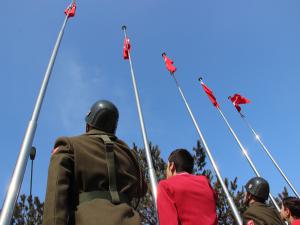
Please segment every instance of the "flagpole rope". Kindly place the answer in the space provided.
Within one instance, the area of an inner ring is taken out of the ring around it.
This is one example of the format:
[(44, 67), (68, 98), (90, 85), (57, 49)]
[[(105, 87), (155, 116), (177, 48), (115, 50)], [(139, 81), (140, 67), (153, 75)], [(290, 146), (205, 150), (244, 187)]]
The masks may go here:
[(225, 194), (229, 203), (231, 209), (232, 209), (234, 217), (239, 225), (242, 225), (242, 219), (234, 202), (231, 196), (230, 195), (221, 175), (221, 174), (215, 161), (208, 146), (204, 137), (198, 125), (186, 99), (183, 93), (175, 76), (175, 74), (171, 74), (172, 78), (173, 77), (177, 87), (183, 100), (191, 118), (200, 137), (202, 144), (203, 142), (204, 148), (211, 162), (218, 179)]
[(25, 172), (27, 163), (35, 133), (37, 125), (38, 118), (49, 81), (55, 61), (60, 44), (63, 37), (64, 31), (69, 17), (67, 13), (62, 26), (59, 33), (47, 67), (41, 87), (38, 96), (34, 109), (31, 120), (30, 120), (20, 149), (18, 158), (16, 164), (9, 186), (3, 205), (0, 220), (0, 225), (7, 225), (11, 223), (11, 220), (19, 193)]
[[(148, 162), (148, 170), (151, 186), (152, 196), (154, 201), (154, 205), (157, 212), (157, 181), (155, 173), (155, 170), (152, 161), (151, 153), (145, 127), (144, 122), (143, 115), (140, 103), (139, 95), (135, 77), (132, 63), (131, 59), (131, 55), (129, 51), (128, 52), (129, 61), (130, 67), (131, 75), (136, 101), (138, 112), (140, 123), (143, 139), (145, 149), (147, 164)], [(124, 37), (127, 38), (126, 27), (127, 26), (122, 26), (122, 30), (124, 31)]]
[(270, 152), (264, 144), (259, 136), (250, 124), (246, 118), (246, 116), (242, 114), (239, 111), (239, 113), (241, 117), (244, 121), (248, 127), (252, 132), (254, 134), (255, 138), (260, 144), (271, 160), (275, 166), (287, 183), (291, 189), (298, 198), (300, 198), (300, 197), (294, 186), (292, 184), (288, 178), (282, 170), (271, 154)]

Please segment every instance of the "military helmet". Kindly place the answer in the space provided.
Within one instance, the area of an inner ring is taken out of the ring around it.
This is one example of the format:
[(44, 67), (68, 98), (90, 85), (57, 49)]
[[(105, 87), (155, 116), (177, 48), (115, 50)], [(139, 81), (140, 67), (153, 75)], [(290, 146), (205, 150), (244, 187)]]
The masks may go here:
[(115, 134), (115, 133), (117, 126), (119, 115), (117, 107), (112, 103), (106, 100), (99, 100), (93, 104), (89, 112), (86, 116), (85, 119), (86, 123), (95, 128), (102, 131), (110, 133)]
[(247, 182), (246, 187), (245, 186), (247, 192), (260, 199), (264, 200), (264, 201), (268, 199), (270, 188), (269, 190), (269, 185), (267, 181), (264, 179), (260, 177), (253, 177)]

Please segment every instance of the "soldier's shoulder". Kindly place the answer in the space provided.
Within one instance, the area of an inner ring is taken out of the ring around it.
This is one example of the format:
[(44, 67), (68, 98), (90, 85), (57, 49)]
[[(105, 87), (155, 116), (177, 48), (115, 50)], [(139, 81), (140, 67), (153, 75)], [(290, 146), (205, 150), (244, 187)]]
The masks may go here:
[(257, 221), (258, 219), (256, 213), (256, 209), (250, 206), (243, 214), (243, 225), (260, 225), (261, 223)]
[(72, 143), (80, 140), (85, 137), (83, 136), (85, 135), (80, 135), (76, 136), (70, 136), (72, 137), (62, 136), (57, 138), (54, 145), (54, 149), (58, 148), (56, 147), (62, 148), (68, 150), (68, 149), (72, 149)]
[(125, 141), (122, 140), (116, 137), (115, 136), (116, 140), (115, 138), (117, 144), (121, 147), (125, 148), (130, 149), (130, 148)]

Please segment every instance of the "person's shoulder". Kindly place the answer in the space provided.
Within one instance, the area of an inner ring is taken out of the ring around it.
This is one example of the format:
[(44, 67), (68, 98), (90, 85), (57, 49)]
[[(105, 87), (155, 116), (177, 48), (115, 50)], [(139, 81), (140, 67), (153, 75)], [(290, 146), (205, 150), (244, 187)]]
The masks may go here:
[(272, 210), (272, 209), (268, 207), (268, 206), (263, 203), (257, 202), (255, 202), (249, 206), (244, 213), (244, 215), (257, 214), (258, 211), (260, 213), (265, 212), (271, 210)]
[(60, 137), (58, 137), (55, 141), (54, 147), (61, 146), (65, 146), (70, 144), (70, 137), (62, 136)]
[(245, 211), (243, 214), (243, 224), (246, 225), (257, 225), (262, 223), (258, 223), (257, 218), (257, 216), (255, 212), (256, 212), (255, 207), (253, 211), (253, 207), (249, 206)]
[(172, 187), (173, 183), (173, 179), (172, 179), (173, 177), (170, 178), (161, 180), (160, 180), (158, 184), (158, 188), (163, 189), (170, 189)]
[(57, 138), (55, 142), (54, 147), (63, 146), (71, 148), (70, 147), (72, 146), (72, 142), (74, 142), (82, 139), (86, 137), (85, 134), (81, 134), (81, 135), (66, 137), (68, 136), (62, 136)]
[(208, 177), (204, 175), (193, 175), (192, 173), (192, 176), (196, 179), (200, 180), (207, 183), (210, 183), (210, 181)]
[(68, 153), (73, 151), (72, 148), (71, 139), (70, 137), (62, 136), (57, 138), (54, 144), (53, 151), (52, 149), (51, 154), (52, 156), (56, 154), (57, 153)]
[(169, 193), (173, 193), (173, 190), (172, 192), (174, 184), (171, 181), (170, 183), (171, 179), (170, 177), (169, 179), (165, 179), (160, 181), (158, 184), (158, 193), (165, 192), (171, 194)]
[(158, 186), (162, 186), (160, 187), (164, 186), (168, 186), (170, 182), (170, 180), (171, 178), (167, 179), (164, 179), (159, 181)]
[(163, 180), (160, 181), (160, 185), (163, 187), (168, 188), (178, 188), (178, 186), (186, 185), (186, 182), (189, 180), (190, 174), (178, 174), (176, 175), (171, 177), (167, 179)]
[(120, 139), (119, 138), (115, 136), (115, 140), (118, 146), (125, 148), (130, 149), (130, 148), (124, 140)]

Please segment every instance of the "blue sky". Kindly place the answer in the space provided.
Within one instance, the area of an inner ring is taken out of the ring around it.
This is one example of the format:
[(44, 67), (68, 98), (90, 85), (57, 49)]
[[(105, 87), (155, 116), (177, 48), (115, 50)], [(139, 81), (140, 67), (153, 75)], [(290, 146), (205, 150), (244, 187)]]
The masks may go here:
[[(228, 95), (238, 92), (250, 99), (252, 103), (243, 107), (243, 111), (297, 189), (300, 190), (299, 173), (296, 168), (299, 158), (299, 122), (300, 105), (296, 103), (300, 96), (299, 84), (300, 58), (299, 1), (258, 0), (246, 1), (231, 0), (227, 1), (136, 1), (98, 1), (78, 1), (77, 16), (69, 21), (55, 65), (41, 112), (34, 141), (37, 151), (37, 155), (34, 166), (33, 194), (44, 200), (49, 160), (54, 142), (57, 137), (77, 135), (84, 132), (84, 116), (93, 102), (99, 99), (109, 99), (119, 107), (120, 117), (117, 135), (130, 145), (134, 142), (143, 146), (128, 62), (122, 59), (123, 35), (121, 26), (126, 23), (132, 46), (132, 58), (137, 80), (149, 140), (160, 146), (164, 160), (173, 149), (181, 147), (191, 150), (199, 137), (188, 115), (174, 82), (166, 70), (161, 55), (164, 50), (174, 61), (178, 69), (176, 75), (204, 134), (223, 176), (232, 179), (237, 176), (241, 185), (254, 175), (219, 114), (211, 104), (197, 81), (198, 76), (202, 75), (206, 84), (213, 90), (222, 108), (260, 172), (270, 183), (274, 195), (283, 190), (284, 182), (227, 99)], [(0, 134), (1, 153), (0, 162), (0, 201), (3, 202), (27, 124), (28, 124), (53, 46), (64, 18), (63, 12), (69, 1), (44, 1), (30, 0), (28, 1), (6, 1), (1, 3), (0, 68), (1, 127)], [(21, 193), (29, 193), (29, 165), (23, 183)]]

